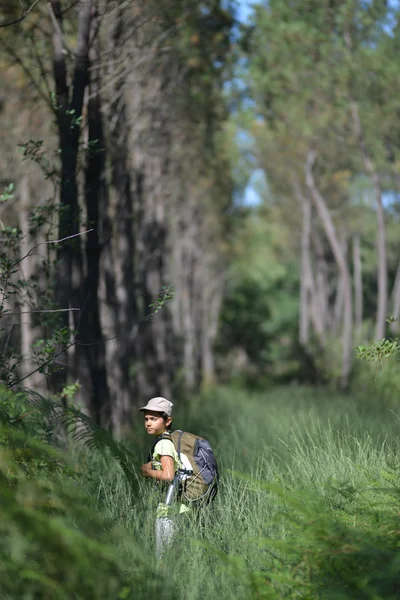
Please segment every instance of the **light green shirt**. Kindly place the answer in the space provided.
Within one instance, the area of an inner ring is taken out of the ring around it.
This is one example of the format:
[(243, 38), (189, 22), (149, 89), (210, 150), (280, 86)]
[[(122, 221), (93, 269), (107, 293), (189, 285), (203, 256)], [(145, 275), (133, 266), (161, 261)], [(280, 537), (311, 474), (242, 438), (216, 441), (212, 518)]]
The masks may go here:
[(168, 439), (162, 439), (157, 442), (154, 448), (151, 463), (152, 461), (152, 467), (156, 470), (162, 470), (161, 460), (161, 456), (169, 456), (173, 458), (174, 462), (174, 467), (175, 473), (182, 466), (177, 453), (174, 445), (172, 441)]
[[(180, 468), (182, 468), (182, 464), (179, 458), (174, 445), (172, 441), (168, 439), (162, 439), (157, 442), (154, 448), (151, 463), (154, 470), (162, 470), (161, 459), (162, 456), (170, 456), (174, 461), (174, 467), (175, 473)], [(157, 517), (168, 516), (170, 512), (168, 507), (163, 503), (160, 503), (157, 510)], [(190, 512), (190, 509), (180, 502), (179, 507), (179, 514), (186, 512)]]

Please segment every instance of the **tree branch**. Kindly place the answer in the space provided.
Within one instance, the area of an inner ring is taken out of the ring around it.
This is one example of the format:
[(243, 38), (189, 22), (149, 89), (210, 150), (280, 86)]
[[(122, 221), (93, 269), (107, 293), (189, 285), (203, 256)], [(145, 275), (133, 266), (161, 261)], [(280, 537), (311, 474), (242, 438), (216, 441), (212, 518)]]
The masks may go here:
[(14, 313), (15, 312), (9, 313), (5, 313), (4, 317), (5, 316), (18, 315), (26, 314), (39, 313), (54, 313), (59, 312), (74, 311), (78, 311), (81, 309), (79, 308), (68, 308), (64, 309), (42, 309), (25, 311)]
[(71, 239), (90, 232), (94, 229), (91, 229), (71, 235), (58, 240), (53, 240), (42, 242), (32, 247), (27, 254), (14, 263), (13, 264), (11, 268), (13, 268), (19, 264), (26, 258), (31, 255), (32, 252), (37, 248), (42, 245), (44, 245), (56, 243), (60, 243), (69, 239)]
[(52, 5), (48, 2), (48, 10), (53, 26), (61, 40), (65, 51), (72, 56), (76, 57), (76, 54), (74, 50), (72, 50), (65, 40), (64, 36), (61, 29), (60, 25), (55, 15)]
[(17, 24), (23, 21), (30, 13), (41, 0), (35, 0), (23, 15), (22, 15), (18, 18), (8, 22), (0, 22), (0, 28), (3, 28), (12, 26)]

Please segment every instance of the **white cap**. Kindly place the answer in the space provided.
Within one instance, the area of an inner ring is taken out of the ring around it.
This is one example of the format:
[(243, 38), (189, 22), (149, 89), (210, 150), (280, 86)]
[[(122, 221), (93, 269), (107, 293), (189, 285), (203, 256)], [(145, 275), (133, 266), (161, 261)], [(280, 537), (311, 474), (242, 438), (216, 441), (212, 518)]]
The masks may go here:
[(138, 409), (140, 411), (152, 411), (156, 412), (165, 413), (166, 415), (171, 416), (172, 412), (173, 403), (165, 398), (161, 397), (154, 397), (148, 401), (147, 405)]

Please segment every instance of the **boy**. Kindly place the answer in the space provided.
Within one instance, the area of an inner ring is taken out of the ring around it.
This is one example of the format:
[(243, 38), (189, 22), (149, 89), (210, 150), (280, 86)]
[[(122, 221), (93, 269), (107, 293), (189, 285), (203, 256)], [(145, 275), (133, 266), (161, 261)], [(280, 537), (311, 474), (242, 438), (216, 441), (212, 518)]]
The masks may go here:
[[(153, 478), (162, 481), (173, 481), (176, 471), (180, 468), (180, 464), (176, 450), (172, 441), (167, 439), (160, 439), (154, 446), (150, 460), (141, 466), (141, 471), (143, 476)], [(173, 403), (162, 397), (154, 397), (146, 405), (138, 410), (144, 413), (144, 421), (146, 430), (150, 436), (161, 436), (169, 431), (172, 421), (172, 411)]]
[[(182, 466), (172, 440), (161, 438), (155, 444), (152, 449), (149, 461), (141, 466), (141, 472), (143, 476), (155, 479), (164, 482), (173, 482), (175, 474)], [(173, 403), (162, 397), (156, 397), (149, 400), (148, 404), (138, 410), (144, 413), (144, 421), (146, 430), (149, 435), (156, 436), (162, 436), (169, 433), (172, 421), (172, 413)], [(156, 519), (156, 553), (158, 558), (160, 558), (167, 545), (172, 542), (176, 527), (170, 516), (170, 507), (163, 501), (158, 504)], [(181, 504), (179, 512), (190, 512), (190, 509)]]

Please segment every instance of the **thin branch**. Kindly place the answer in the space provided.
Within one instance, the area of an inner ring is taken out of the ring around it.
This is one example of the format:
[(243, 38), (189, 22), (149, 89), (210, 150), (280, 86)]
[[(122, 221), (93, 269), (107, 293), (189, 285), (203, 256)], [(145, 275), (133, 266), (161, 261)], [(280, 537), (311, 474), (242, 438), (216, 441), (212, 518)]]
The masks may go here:
[(76, 311), (80, 311), (80, 308), (67, 308), (65, 309), (51, 309), (33, 310), (25, 311), (14, 313), (5, 313), (5, 316), (16, 315), (28, 314), (37, 313), (54, 313), (59, 312)]
[(25, 13), (18, 18), (14, 20), (7, 22), (0, 22), (0, 28), (3, 28), (18, 24), (19, 23), (26, 19), (26, 18), (35, 7), (40, 1), (41, 0), (35, 0)]
[(88, 230), (71, 235), (58, 240), (51, 240), (43, 242), (40, 243), (31, 248), (27, 254), (17, 261), (10, 267), (13, 268), (19, 264), (26, 258), (31, 255), (32, 252), (37, 248), (42, 245), (54, 244), (55, 243), (60, 243), (69, 239), (71, 239), (88, 233), (94, 230), (93, 229), (93, 228)]

